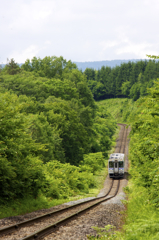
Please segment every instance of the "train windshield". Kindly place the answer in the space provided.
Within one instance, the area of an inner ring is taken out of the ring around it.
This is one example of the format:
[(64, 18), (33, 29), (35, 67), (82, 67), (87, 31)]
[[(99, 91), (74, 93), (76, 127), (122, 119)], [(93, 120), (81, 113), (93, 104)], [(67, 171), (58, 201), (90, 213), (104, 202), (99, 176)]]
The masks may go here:
[(123, 168), (124, 166), (124, 162), (123, 161), (119, 161), (119, 168)]
[(113, 162), (109, 162), (109, 168), (113, 168), (114, 166), (113, 167)]

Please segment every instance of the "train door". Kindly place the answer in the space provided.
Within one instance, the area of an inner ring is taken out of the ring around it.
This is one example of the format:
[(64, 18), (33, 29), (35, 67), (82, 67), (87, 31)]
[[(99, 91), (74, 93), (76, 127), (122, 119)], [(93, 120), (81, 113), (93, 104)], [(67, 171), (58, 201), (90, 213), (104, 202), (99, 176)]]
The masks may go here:
[(119, 172), (119, 167), (118, 162), (114, 162), (114, 174), (118, 174)]

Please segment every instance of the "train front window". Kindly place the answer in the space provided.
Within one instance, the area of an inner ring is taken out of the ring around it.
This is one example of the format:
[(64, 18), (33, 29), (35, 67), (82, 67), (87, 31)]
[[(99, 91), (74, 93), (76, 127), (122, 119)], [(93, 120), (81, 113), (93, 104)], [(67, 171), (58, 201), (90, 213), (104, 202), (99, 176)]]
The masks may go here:
[(123, 168), (124, 164), (123, 160), (122, 162), (121, 160), (119, 163), (119, 168)]
[(113, 162), (109, 162), (109, 168), (113, 168)]

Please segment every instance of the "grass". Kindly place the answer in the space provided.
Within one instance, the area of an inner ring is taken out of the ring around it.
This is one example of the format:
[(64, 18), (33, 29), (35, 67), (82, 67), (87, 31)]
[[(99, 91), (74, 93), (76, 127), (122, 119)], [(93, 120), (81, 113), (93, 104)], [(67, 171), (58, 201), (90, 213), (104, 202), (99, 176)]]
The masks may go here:
[(114, 152), (114, 149), (116, 145), (116, 141), (119, 135), (120, 129), (120, 128), (118, 125), (115, 133), (112, 139), (112, 147), (110, 151), (108, 153), (109, 155)]
[(5, 205), (0, 205), (0, 219), (2, 218), (14, 216), (20, 215), (28, 213), (41, 209), (46, 209), (63, 203), (68, 201), (65, 199), (51, 199), (44, 197), (46, 196), (40, 195), (42, 196), (39, 196), (35, 199), (29, 197), (23, 198), (25, 199), (18, 200), (8, 203)]
[(141, 239), (146, 240), (155, 240), (159, 239), (159, 220), (158, 216), (159, 214), (159, 210), (154, 207), (147, 199), (149, 198), (149, 193), (147, 189), (143, 187), (137, 186), (135, 186), (131, 179), (126, 190), (128, 192), (129, 196), (129, 200), (127, 203), (127, 210), (126, 215), (127, 213), (126, 221), (123, 227), (123, 231), (121, 232), (117, 232), (116, 235), (116, 240), (121, 240), (119, 239), (128, 240), (137, 240)]
[(114, 99), (110, 99), (102, 100), (97, 102), (97, 105), (100, 107), (106, 108), (106, 109), (118, 123), (126, 123), (123, 119), (123, 114), (125, 110), (126, 107), (127, 109), (127, 106), (131, 106), (132, 105), (132, 101), (131, 99), (123, 98), (116, 98)]
[(28, 213), (41, 209), (47, 209), (51, 207), (71, 201), (73, 201), (84, 198), (97, 196), (100, 190), (103, 186), (104, 181), (107, 175), (107, 169), (105, 166), (95, 177), (95, 179), (97, 183), (97, 186), (98, 187), (89, 189), (89, 193), (87, 194), (83, 194), (72, 197), (70, 197), (66, 199), (57, 199), (47, 198), (43, 195), (38, 196), (36, 199), (34, 199), (29, 197), (23, 198), (25, 199), (18, 200), (8, 203), (5, 205), (0, 205), (0, 219), (2, 218), (20, 215)]

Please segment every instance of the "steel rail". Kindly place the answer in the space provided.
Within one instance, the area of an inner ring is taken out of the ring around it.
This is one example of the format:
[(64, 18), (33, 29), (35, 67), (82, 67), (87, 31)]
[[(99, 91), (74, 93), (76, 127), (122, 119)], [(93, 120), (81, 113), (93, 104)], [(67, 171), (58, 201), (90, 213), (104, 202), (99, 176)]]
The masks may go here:
[[(121, 149), (123, 140), (124, 132), (125, 132), (125, 128), (126, 124), (124, 124), (118, 123), (118, 126), (123, 127), (123, 133), (120, 128), (119, 138), (117, 139), (117, 143), (115, 149), (115, 153), (121, 153)], [(120, 145), (118, 144), (120, 143)], [(119, 140), (119, 143), (118, 142)]]
[(33, 223), (55, 216), (59, 214), (61, 214), (69, 210), (70, 209), (74, 208), (81, 205), (81, 206), (87, 203), (94, 201), (98, 199), (104, 198), (109, 194), (111, 190), (113, 185), (113, 180), (109, 190), (108, 191), (104, 196), (98, 197), (79, 203), (66, 207), (62, 209), (58, 210), (45, 214), (39, 216), (25, 221), (19, 222), (21, 223), (16, 224), (6, 227), (0, 229), (0, 236), (6, 234), (12, 233), (13, 231), (18, 230), (23, 227), (25, 227), (31, 225)]
[[(120, 148), (119, 152), (121, 153), (125, 153), (125, 149), (127, 144), (128, 130), (126, 127), (127, 127), (127, 124), (118, 123), (118, 125), (120, 125), (124, 127), (123, 133), (122, 136), (121, 144), (119, 150)], [(122, 149), (124, 151), (121, 152)], [(122, 148), (123, 146), (123, 149)]]
[(71, 215), (70, 216), (63, 219), (38, 231), (28, 236), (21, 239), (22, 240), (31, 240), (40, 239), (49, 234), (57, 230), (60, 226), (64, 226), (69, 220), (72, 220), (78, 216), (79, 216), (83, 213), (91, 209), (101, 203), (105, 201), (107, 201), (116, 196), (118, 192), (120, 184), (120, 180), (117, 180), (118, 182), (117, 188), (114, 195), (109, 197), (105, 199), (103, 199), (94, 204), (90, 205), (90, 206), (83, 209)]
[[(125, 140), (124, 136), (125, 138), (126, 129), (125, 124), (121, 126), (123, 126), (124, 127), (124, 131), (123, 131), (121, 143), (119, 152), (122, 153), (124, 153), (125, 146), (124, 142), (125, 143), (124, 139)], [(124, 146), (123, 147), (123, 145), (124, 145)], [(122, 150), (124, 151), (121, 151)]]
[(124, 151), (121, 152), (125, 153), (126, 143), (127, 131), (126, 127), (124, 127), (124, 131), (122, 144), (123, 148), (120, 149)]

